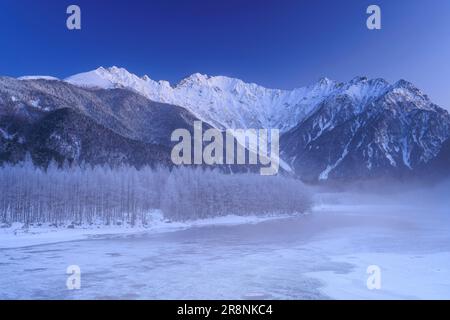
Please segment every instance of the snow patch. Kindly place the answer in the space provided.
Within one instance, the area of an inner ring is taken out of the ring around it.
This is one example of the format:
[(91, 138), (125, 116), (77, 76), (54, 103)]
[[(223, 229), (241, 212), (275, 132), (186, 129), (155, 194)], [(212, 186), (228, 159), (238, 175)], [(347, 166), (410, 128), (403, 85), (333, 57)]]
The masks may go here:
[(61, 80), (55, 77), (49, 76), (36, 75), (34, 76), (23, 76), (18, 78), (18, 80), (41, 80), (56, 81)]

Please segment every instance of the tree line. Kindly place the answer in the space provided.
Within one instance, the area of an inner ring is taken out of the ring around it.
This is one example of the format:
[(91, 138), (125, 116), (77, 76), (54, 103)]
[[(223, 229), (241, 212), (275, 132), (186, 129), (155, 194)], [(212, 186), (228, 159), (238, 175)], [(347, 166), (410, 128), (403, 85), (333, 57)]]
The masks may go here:
[(108, 166), (67, 166), (60, 167), (54, 163), (43, 169), (36, 166), (30, 160), (14, 165), (5, 164), (0, 169), (0, 221), (4, 224), (19, 222), (26, 224), (50, 223), (56, 226), (70, 223), (75, 225), (90, 224), (116, 224), (127, 223), (131, 225), (148, 223), (148, 213), (159, 208), (163, 213), (165, 218), (174, 221), (181, 221), (233, 214), (238, 215), (281, 213), (302, 213), (311, 206), (311, 198), (307, 189), (300, 181), (280, 176), (262, 176), (250, 173), (234, 174), (226, 174), (216, 171), (199, 168), (180, 167), (171, 169), (146, 167), (137, 169), (128, 165), (113, 169)]

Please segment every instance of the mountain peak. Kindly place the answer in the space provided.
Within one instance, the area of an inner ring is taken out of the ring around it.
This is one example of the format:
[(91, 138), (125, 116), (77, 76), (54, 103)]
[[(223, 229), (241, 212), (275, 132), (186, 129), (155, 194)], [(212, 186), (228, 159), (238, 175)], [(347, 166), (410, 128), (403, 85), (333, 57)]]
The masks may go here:
[(412, 83), (404, 79), (401, 79), (395, 83), (394, 86), (395, 87), (399, 88), (412, 89), (417, 89)]
[(109, 89), (117, 87), (126, 87), (131, 88), (136, 85), (140, 81), (142, 81), (142, 79), (126, 70), (127, 69), (115, 66), (107, 68), (101, 67), (94, 70), (74, 75), (65, 79), (66, 82), (83, 87), (96, 87)]
[(184, 86), (182, 85), (191, 84), (205, 84), (210, 78), (208, 75), (199, 73), (195, 73), (183, 79), (179, 82), (179, 85)]
[(409, 96), (422, 99), (423, 100), (429, 100), (429, 97), (413, 84), (406, 80), (402, 79), (398, 81), (392, 86), (392, 92), (399, 94), (403, 96)]
[(364, 76), (357, 76), (353, 78), (350, 82), (352, 84), (356, 84), (366, 82), (368, 81), (368, 77)]
[(317, 95), (320, 96), (324, 96), (328, 95), (332, 92), (338, 87), (339, 83), (326, 77), (321, 77), (317, 82), (305, 87), (294, 89), (294, 91), (298, 91), (313, 92)]
[(99, 67), (97, 70), (98, 72), (103, 73), (108, 73), (121, 76), (125, 76), (130, 77), (135, 76), (135, 75), (131, 73), (126, 69), (121, 67), (114, 66), (107, 68)]
[(332, 81), (332, 80), (326, 77), (321, 77), (320, 79), (319, 77), (318, 84), (328, 84), (334, 81)]

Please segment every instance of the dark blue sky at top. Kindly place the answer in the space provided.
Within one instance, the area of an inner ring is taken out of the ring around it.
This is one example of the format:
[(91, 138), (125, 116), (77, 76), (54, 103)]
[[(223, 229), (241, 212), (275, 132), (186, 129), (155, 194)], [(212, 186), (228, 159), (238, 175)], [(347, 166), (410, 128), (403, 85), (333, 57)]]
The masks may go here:
[[(344, 82), (356, 76), (383, 77), (390, 81), (404, 78), (414, 83), (430, 95), (434, 101), (445, 107), (450, 107), (450, 0), (307, 0), (272, 0), (147, 0), (2, 0), (0, 4), (0, 74), (11, 76), (34, 74), (53, 75), (61, 78), (102, 66), (121, 66), (138, 75), (147, 74), (155, 80), (164, 79), (174, 83), (195, 72), (236, 77), (270, 87), (287, 89), (307, 85), (324, 76)], [(80, 5), (82, 12), (82, 31), (70, 31), (66, 29), (66, 7), (71, 4)], [(366, 27), (366, 7), (371, 4), (378, 4), (382, 10), (382, 31), (369, 31)]]

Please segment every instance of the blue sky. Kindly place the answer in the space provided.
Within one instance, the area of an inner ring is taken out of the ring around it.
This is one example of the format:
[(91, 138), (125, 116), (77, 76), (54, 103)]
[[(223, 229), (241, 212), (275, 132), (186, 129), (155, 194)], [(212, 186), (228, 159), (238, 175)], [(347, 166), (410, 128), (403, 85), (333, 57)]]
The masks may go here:
[[(450, 1), (446, 0), (369, 0), (308, 0), (272, 0), (160, 0), (156, 1), (132, 0), (2, 0), (0, 6), (0, 74), (11, 76), (42, 74), (64, 77), (101, 66), (122, 66), (137, 74), (147, 74), (155, 80), (164, 79), (173, 83), (194, 72), (230, 76), (276, 88), (291, 88), (309, 84), (323, 76), (342, 81), (361, 75), (385, 78), (391, 82), (403, 78), (412, 82), (429, 94), (435, 102), (445, 107), (450, 108)], [(70, 31), (66, 29), (66, 7), (71, 4), (80, 5), (82, 12), (82, 31)], [(366, 27), (366, 7), (371, 4), (378, 4), (382, 10), (382, 31), (369, 31)]]

